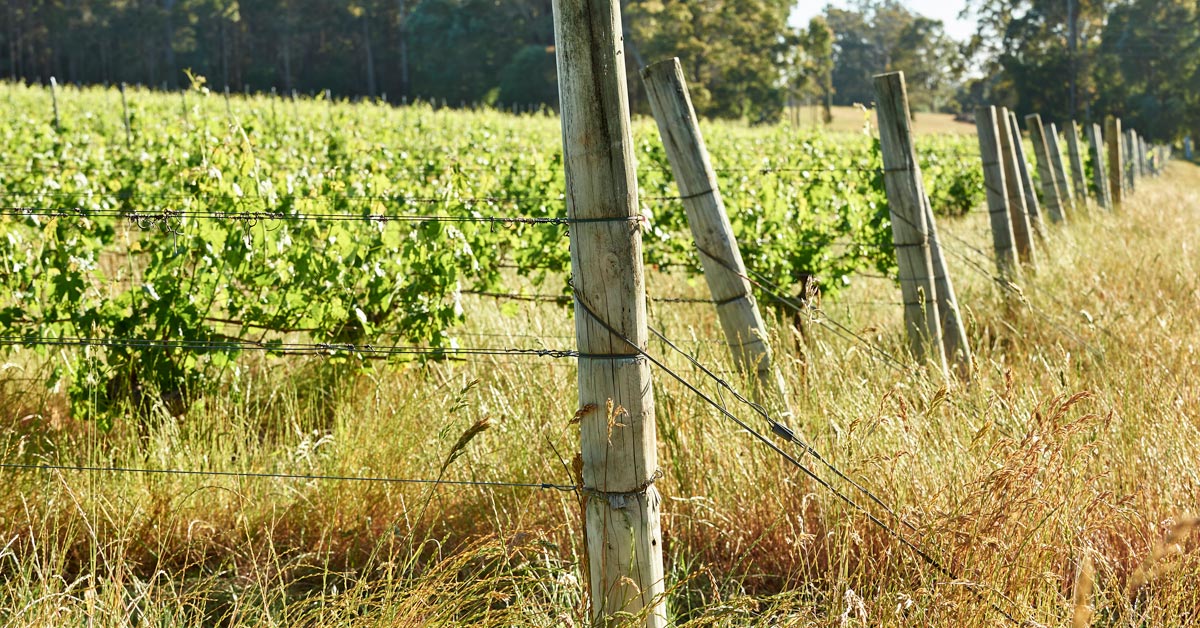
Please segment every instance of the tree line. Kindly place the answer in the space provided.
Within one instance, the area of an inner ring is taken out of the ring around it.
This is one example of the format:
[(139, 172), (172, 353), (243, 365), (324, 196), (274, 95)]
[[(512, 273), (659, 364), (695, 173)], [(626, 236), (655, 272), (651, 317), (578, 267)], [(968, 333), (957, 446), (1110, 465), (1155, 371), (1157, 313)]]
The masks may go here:
[[(794, 0), (621, 0), (633, 105), (644, 109), (637, 70), (642, 64), (672, 56), (680, 57), (702, 116), (776, 121), (789, 105), (815, 101), (827, 106), (872, 102), (871, 75), (888, 70), (905, 71), (915, 111), (961, 112), (986, 102), (1056, 118), (1096, 119), (1106, 114), (1120, 115), (1155, 140), (1175, 139), (1200, 125), (1200, 24), (1195, 0), (972, 0), (971, 11), (980, 19), (977, 33), (966, 43), (949, 38), (941, 22), (917, 14), (895, 0), (857, 0), (842, 8), (831, 7), (799, 29), (788, 24)], [(339, 96), (433, 101), (450, 105), (556, 105), (557, 95), (551, 0), (42, 0), (8, 0), (0, 33), (0, 74), (28, 81), (141, 84), (172, 89), (186, 85), (186, 71), (205, 76), (217, 89), (313, 93), (327, 89)]]

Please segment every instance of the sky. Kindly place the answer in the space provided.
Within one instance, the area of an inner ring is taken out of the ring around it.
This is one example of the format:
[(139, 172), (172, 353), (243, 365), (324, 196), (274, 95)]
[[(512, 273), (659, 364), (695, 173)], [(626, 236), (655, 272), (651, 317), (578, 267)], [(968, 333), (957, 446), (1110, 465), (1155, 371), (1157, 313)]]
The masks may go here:
[[(974, 20), (959, 20), (958, 15), (966, 5), (965, 0), (901, 0), (901, 4), (911, 10), (924, 16), (943, 21), (947, 33), (956, 40), (963, 41), (967, 39), (973, 34), (975, 27)], [(791, 23), (798, 26), (806, 24), (814, 16), (822, 12), (826, 5), (845, 6), (845, 2), (841, 0), (800, 0), (793, 11)]]

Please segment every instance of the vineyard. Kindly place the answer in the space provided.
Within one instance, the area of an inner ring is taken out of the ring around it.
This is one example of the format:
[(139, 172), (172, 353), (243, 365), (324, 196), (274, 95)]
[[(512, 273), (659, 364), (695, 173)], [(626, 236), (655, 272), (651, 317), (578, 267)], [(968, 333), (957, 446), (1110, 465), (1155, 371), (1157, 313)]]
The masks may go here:
[[(570, 230), (584, 227), (567, 216), (561, 122), (553, 112), (456, 111), (437, 106), (218, 94), (197, 77), (187, 92), (2, 86), (7, 122), (0, 130), (0, 409), (6, 417), (2, 460), (11, 466), (0, 496), (2, 618), (15, 625), (83, 624), (85, 616), (110, 625), (587, 625), (575, 423), (597, 411), (619, 426), (619, 408), (576, 408)], [(892, 503), (891, 520), (960, 577), (952, 581), (907, 553), (869, 520), (762, 450), (695, 393), (732, 407), (745, 379), (730, 360), (663, 143), (653, 119), (634, 120), (635, 154), (653, 348), (676, 378), (656, 378), (669, 605), (676, 623), (692, 625), (995, 625), (995, 610), (1065, 625), (1086, 580), (1099, 625), (1186, 625), (1200, 607), (1194, 545), (1180, 526), (1197, 498), (1197, 388), (1182, 377), (1194, 367), (1195, 256), (1188, 238), (1198, 229), (1195, 168), (1175, 163), (1116, 214), (1093, 208), (1043, 240), (1043, 264), (1014, 290), (996, 287), (978, 141), (973, 135), (917, 136), (920, 167), (956, 278), (976, 367), (970, 385), (934, 378), (907, 358), (898, 272), (878, 131), (865, 110), (861, 133), (706, 123), (705, 138), (736, 238), (768, 321), (795, 428), (818, 452)]]

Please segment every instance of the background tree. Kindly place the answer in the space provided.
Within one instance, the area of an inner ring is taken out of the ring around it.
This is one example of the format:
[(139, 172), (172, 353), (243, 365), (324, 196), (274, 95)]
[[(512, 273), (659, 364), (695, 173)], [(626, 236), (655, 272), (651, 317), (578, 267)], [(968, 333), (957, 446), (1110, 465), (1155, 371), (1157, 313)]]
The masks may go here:
[(827, 7), (825, 17), (834, 34), (833, 48), (834, 66), (832, 77), (835, 105), (870, 104), (874, 98), (872, 76), (885, 71), (905, 71), (911, 104), (915, 112), (940, 110), (951, 105), (958, 78), (964, 69), (957, 46), (945, 33), (942, 22), (923, 17), (911, 11), (895, 0), (858, 0), (845, 9)]

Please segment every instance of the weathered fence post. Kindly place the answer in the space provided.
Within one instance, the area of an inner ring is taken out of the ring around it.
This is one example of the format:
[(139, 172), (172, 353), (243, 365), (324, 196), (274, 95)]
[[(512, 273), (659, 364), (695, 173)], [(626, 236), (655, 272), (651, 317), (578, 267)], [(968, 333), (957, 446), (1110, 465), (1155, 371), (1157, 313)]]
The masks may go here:
[(930, 234), (925, 206), (923, 185), (912, 141), (910, 126), (911, 117), (902, 72), (877, 75), (874, 79), (885, 182), (905, 311), (905, 322), (911, 349), (915, 356), (932, 361), (945, 375), (947, 366), (931, 251)]
[(728, 343), (739, 370), (756, 375), (756, 395), (763, 401), (773, 401), (784, 412), (788, 412), (784, 384), (774, 369), (765, 324), (753, 295), (743, 259), (732, 229), (698, 122), (679, 60), (674, 57), (641, 70), (647, 93), (687, 216), (689, 226), (698, 249), (706, 280)]
[(127, 143), (127, 147), (131, 147), (132, 145), (131, 119), (127, 102), (126, 91), (126, 83), (122, 82), (119, 87), (122, 105), (124, 126)]
[(1141, 177), (1149, 176), (1150, 172), (1147, 149), (1147, 144), (1144, 137), (1139, 136), (1139, 161)]
[(628, 613), (643, 616), (642, 626), (665, 627), (666, 615), (660, 512), (661, 498), (653, 483), (659, 474), (650, 365), (641, 352), (648, 343), (637, 182), (629, 115), (624, 51), (618, 0), (553, 0), (568, 215), (571, 220), (571, 254), (575, 296), (575, 322), (579, 356), (578, 379), (580, 408), (593, 408), (581, 420), (582, 476), (586, 524), (587, 566), (593, 625), (624, 624), (613, 616)]
[(1060, 191), (1043, 125), (1039, 114), (1031, 114), (1025, 117), (1037, 159), (1037, 166), (1047, 212), (1053, 222), (1061, 222), (1065, 220), (1063, 201), (1060, 197)]
[(1062, 204), (1064, 220), (1069, 213), (1068, 210), (1075, 211), (1074, 197), (1070, 184), (1067, 171), (1064, 164), (1060, 138), (1057, 127), (1053, 122), (1046, 126), (1048, 132), (1046, 136), (1047, 146), (1055, 173), (1056, 184)]
[(1192, 138), (1189, 136), (1184, 138), (1184, 155), (1186, 160), (1191, 161), (1193, 158), (1193, 145)]
[(56, 131), (60, 130), (61, 127), (57, 94), (58, 90), (57, 82), (55, 77), (51, 76), (49, 80), (51, 98), (52, 102), (53, 126)]
[(230, 96), (228, 84), (224, 86), (224, 99), (227, 112), (227, 116), (232, 119), (233, 118), (233, 114), (231, 106)]
[(1087, 132), (1093, 163), (1093, 174), (1096, 191), (1097, 201), (1102, 208), (1111, 209), (1112, 205), (1106, 174), (1108, 170), (1104, 152), (1103, 136), (1099, 124), (1093, 122), (1087, 126)]
[(1015, 250), (1013, 229), (1008, 201), (1008, 190), (1005, 177), (1004, 157), (1001, 152), (999, 132), (997, 125), (997, 115), (994, 106), (977, 108), (975, 117), (983, 170), (985, 187), (997, 266), (1000, 276), (1013, 279), (1018, 273), (1017, 255)]
[[(1030, 268), (1036, 268), (1036, 248), (1033, 242), (1033, 236), (1029, 213), (1026, 206), (1026, 198), (1022, 182), (1021, 168), (1018, 162), (1018, 151), (1014, 144), (1014, 136), (1012, 128), (1012, 120), (1007, 109), (1002, 107), (997, 110), (997, 123), (1002, 161), (1004, 172), (1010, 221), (1018, 255), (1022, 264)], [(1015, 141), (1019, 144), (1019, 135)]]
[(1030, 223), (1037, 235), (1042, 238), (1046, 236), (1044, 224), (1041, 217), (1042, 213), (1032, 179), (1030, 171), (1030, 163), (1026, 154), (1016, 114), (1010, 110), (1009, 117), (1013, 146), (1015, 150), (1022, 188), (1025, 198), (1025, 203)]
[(1066, 133), (1069, 159), (1074, 191), (1079, 202), (1073, 206), (1077, 209), (1086, 209), (1088, 202), (1087, 182), (1084, 167), (1083, 156), (1080, 145), (1081, 144), (1077, 125), (1074, 120), (1067, 121)]
[(1123, 139), (1122, 153), (1126, 191), (1128, 195), (1133, 195), (1136, 191), (1135, 169), (1136, 155), (1134, 148), (1134, 131), (1130, 129), (1125, 132)]
[(1112, 211), (1120, 208), (1124, 200), (1124, 167), (1122, 161), (1122, 150), (1123, 136), (1120, 118), (1110, 117), (1106, 119), (1106, 131), (1105, 135), (1108, 151), (1108, 181)]

